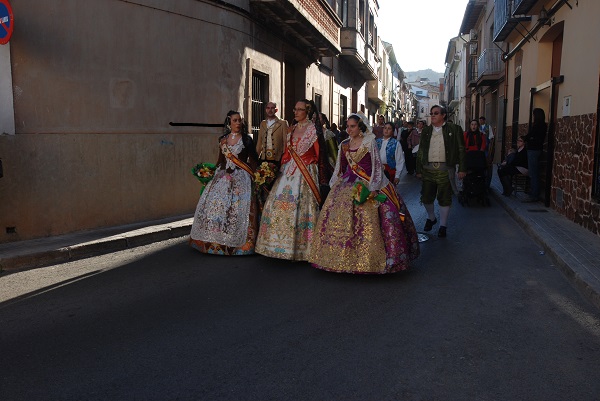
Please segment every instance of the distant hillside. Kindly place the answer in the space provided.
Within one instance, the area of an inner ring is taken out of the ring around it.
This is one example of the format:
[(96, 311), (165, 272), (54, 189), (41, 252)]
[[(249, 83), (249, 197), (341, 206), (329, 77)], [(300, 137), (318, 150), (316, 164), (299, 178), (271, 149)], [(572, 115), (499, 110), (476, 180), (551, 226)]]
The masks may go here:
[(420, 78), (426, 78), (435, 83), (439, 82), (439, 79), (444, 77), (444, 73), (439, 73), (429, 69), (425, 70), (421, 70), (412, 72), (405, 72), (407, 82), (414, 82)]

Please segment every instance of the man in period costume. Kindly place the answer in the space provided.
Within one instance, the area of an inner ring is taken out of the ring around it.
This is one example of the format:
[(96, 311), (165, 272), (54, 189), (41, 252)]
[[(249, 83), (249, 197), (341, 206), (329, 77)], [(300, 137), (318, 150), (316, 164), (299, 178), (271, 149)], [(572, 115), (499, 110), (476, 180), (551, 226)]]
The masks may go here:
[(452, 199), (453, 192), (451, 180), (454, 180), (456, 164), (458, 167), (458, 178), (463, 179), (466, 174), (465, 151), (463, 131), (460, 126), (446, 121), (446, 110), (442, 106), (436, 105), (430, 109), (431, 125), (424, 128), (421, 134), (419, 148), (417, 156), (416, 176), (422, 178), (421, 200), (428, 214), (424, 231), (430, 231), (437, 222), (434, 211), (434, 201), (437, 197), (439, 207), (440, 219), (440, 225), (437, 237), (446, 237), (447, 222)]
[(266, 119), (261, 122), (259, 130), (256, 148), (260, 162), (267, 161), (280, 166), (280, 160), (284, 150), (288, 129), (288, 122), (275, 116), (278, 110), (275, 102), (269, 102), (266, 106)]

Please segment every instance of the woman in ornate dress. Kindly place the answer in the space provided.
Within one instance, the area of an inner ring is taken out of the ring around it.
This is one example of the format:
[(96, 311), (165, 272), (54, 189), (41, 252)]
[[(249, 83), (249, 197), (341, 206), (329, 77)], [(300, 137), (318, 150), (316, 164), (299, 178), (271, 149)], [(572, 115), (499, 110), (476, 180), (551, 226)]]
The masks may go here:
[(219, 146), (220, 152), (214, 177), (206, 186), (200, 197), (195, 213), (189, 242), (192, 247), (204, 253), (224, 255), (246, 255), (254, 253), (255, 242), (258, 222), (257, 213), (257, 204), (252, 187), (253, 183), (253, 173), (258, 163), (258, 157), (252, 138), (248, 135), (246, 126), (239, 112), (230, 110), (225, 121), (225, 133), (219, 140)]
[(317, 122), (316, 105), (310, 100), (301, 100), (296, 103), (294, 111), (296, 123), (290, 127), (283, 156), (281, 160), (281, 171), (268, 196), (263, 209), (257, 241), (256, 252), (269, 257), (291, 260), (307, 260), (309, 254), (311, 241), (320, 206), (325, 199), (332, 170), (328, 162), (321, 124)]
[[(317, 268), (333, 272), (379, 274), (398, 272), (409, 268), (409, 263), (420, 254), (416, 229), (404, 202), (384, 174), (375, 138), (371, 131), (366, 117), (362, 114), (353, 114), (348, 118), (347, 125), (349, 137), (340, 144), (340, 149), (335, 170), (330, 183), (331, 191), (320, 214), (315, 230), (309, 261)], [(355, 184), (361, 182), (372, 194), (381, 193), (387, 196), (381, 203), (372, 198), (361, 204), (354, 203), (356, 193)]]

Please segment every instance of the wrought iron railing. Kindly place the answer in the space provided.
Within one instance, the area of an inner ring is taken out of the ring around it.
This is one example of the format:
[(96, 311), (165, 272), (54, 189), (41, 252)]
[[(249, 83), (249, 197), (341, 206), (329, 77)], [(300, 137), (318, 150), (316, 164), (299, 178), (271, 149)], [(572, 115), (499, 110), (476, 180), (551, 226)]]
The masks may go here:
[(500, 73), (503, 69), (502, 53), (501, 49), (493, 48), (484, 49), (478, 59), (478, 79), (484, 75), (495, 74)]
[(467, 81), (468, 83), (476, 81), (478, 76), (477, 71), (477, 60), (475, 57), (471, 57), (467, 65)]

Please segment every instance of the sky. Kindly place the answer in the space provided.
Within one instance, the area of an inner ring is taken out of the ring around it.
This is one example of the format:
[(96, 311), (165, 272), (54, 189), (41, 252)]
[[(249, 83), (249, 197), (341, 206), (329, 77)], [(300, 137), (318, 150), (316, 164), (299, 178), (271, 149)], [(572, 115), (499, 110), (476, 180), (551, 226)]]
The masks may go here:
[(382, 40), (392, 44), (400, 67), (406, 72), (421, 70), (429, 68), (437, 72), (445, 72), (445, 58), (449, 40), (458, 35), (468, 0), (378, 0), (380, 8), (379, 12), (378, 33)]

